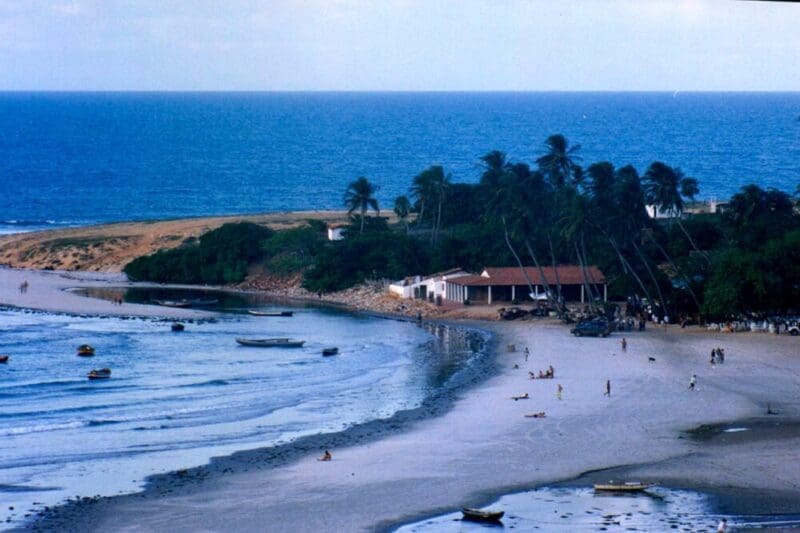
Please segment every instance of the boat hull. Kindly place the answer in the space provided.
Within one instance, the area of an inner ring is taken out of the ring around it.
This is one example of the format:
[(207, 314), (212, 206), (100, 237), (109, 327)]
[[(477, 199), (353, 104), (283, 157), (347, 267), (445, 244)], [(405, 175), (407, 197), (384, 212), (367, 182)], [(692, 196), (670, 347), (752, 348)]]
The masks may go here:
[(259, 347), (266, 348), (270, 347), (275, 348), (297, 348), (302, 347), (305, 341), (292, 339), (251, 339), (237, 338), (236, 341), (239, 345), (250, 347)]
[(499, 523), (504, 515), (504, 511), (484, 511), (476, 509), (466, 508), (462, 508), (463, 519), (468, 521), (490, 523)]
[(639, 483), (635, 484), (594, 484), (594, 491), (609, 492), (640, 492), (648, 489), (654, 486), (654, 484)]

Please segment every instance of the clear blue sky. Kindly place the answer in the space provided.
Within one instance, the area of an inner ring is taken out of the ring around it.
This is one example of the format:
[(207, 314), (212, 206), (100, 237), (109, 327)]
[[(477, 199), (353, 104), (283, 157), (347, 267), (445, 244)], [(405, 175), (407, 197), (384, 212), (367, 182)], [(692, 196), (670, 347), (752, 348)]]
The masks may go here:
[(800, 4), (721, 0), (111, 0), (0, 0), (0, 90), (800, 90)]

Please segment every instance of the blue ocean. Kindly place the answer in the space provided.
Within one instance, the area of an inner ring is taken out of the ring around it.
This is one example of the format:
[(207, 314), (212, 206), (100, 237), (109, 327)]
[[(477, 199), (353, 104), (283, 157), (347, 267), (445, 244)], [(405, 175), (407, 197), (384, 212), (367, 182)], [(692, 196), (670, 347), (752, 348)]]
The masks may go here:
[(543, 142), (550, 133), (563, 133), (572, 143), (580, 144), (584, 164), (606, 159), (618, 165), (632, 164), (642, 171), (657, 158), (700, 180), (702, 198), (727, 197), (749, 182), (794, 192), (800, 178), (800, 93), (680, 93), (0, 93), (0, 233), (99, 222), (290, 210), (340, 208), (347, 183), (364, 174), (380, 186), (379, 200), (387, 208), (396, 196), (407, 192), (411, 178), (429, 165), (442, 164), (457, 182), (477, 182), (479, 172), (478, 157), (493, 149), (505, 150), (513, 159), (531, 161), (543, 152)]

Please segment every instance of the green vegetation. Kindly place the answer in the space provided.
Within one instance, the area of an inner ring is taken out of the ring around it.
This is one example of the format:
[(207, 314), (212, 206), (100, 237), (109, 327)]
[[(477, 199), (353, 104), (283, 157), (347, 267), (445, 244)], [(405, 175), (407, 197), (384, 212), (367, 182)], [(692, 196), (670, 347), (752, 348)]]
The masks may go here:
[[(401, 222), (389, 227), (385, 218), (367, 216), (370, 210), (377, 212), (376, 186), (363, 177), (349, 184), (343, 200), (352, 220), (342, 241), (328, 242), (320, 222), (276, 233), (254, 225), (229, 224), (179, 248), (138, 259), (125, 268), (132, 279), (213, 283), (241, 281), (250, 265), (257, 262), (276, 274), (304, 273), (304, 287), (316, 292), (339, 290), (369, 279), (396, 278), (458, 266), (475, 271), (486, 265), (553, 266), (561, 264), (598, 265), (608, 277), (610, 298), (621, 299), (636, 295), (654, 304), (657, 314), (699, 314), (717, 319), (745, 312), (782, 312), (800, 303), (800, 217), (794, 200), (786, 192), (749, 185), (742, 188), (721, 213), (692, 213), (691, 202), (699, 193), (699, 181), (658, 160), (640, 174), (635, 168), (600, 160), (583, 168), (579, 145), (571, 145), (563, 135), (553, 135), (544, 142), (542, 153), (532, 164), (510, 160), (502, 151), (492, 151), (478, 159), (482, 167), (477, 184), (455, 183), (442, 166), (431, 166), (412, 178), (408, 195), (396, 198), (393, 208)], [(558, 277), (548, 290), (554, 306), (563, 308)], [(655, 219), (647, 215), (648, 206), (654, 206), (668, 217)], [(591, 282), (584, 287), (591, 295)]]
[(242, 281), (246, 277), (248, 265), (261, 259), (265, 255), (260, 243), (273, 236), (274, 232), (267, 228), (248, 222), (226, 224), (201, 236), (197, 244), (187, 244), (174, 249), (159, 251), (154, 254), (136, 259), (125, 266), (124, 271), (131, 280), (196, 284), (205, 283), (233, 283)]

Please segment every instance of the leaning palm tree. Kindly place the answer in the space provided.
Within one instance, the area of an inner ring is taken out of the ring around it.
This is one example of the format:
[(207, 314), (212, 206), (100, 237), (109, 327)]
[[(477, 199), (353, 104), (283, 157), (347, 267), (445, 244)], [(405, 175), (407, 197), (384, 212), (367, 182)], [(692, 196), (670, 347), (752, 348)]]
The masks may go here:
[(646, 202), (653, 205), (656, 213), (661, 212), (672, 216), (694, 250), (708, 260), (708, 254), (698, 248), (691, 235), (682, 224), (681, 219), (684, 208), (684, 196), (692, 201), (699, 192), (698, 181), (694, 178), (686, 177), (679, 168), (673, 168), (661, 162), (657, 161), (650, 165), (644, 176), (645, 186), (644, 185)]
[(420, 225), (424, 222), (425, 208), (435, 197), (435, 190), (433, 180), (433, 175), (430, 168), (425, 170), (413, 178), (411, 190), (411, 195), (419, 206), (419, 215), (417, 218), (417, 224)]
[(432, 241), (434, 244), (438, 241), (438, 237), (441, 227), (442, 207), (447, 194), (451, 181), (451, 174), (445, 174), (443, 168), (437, 165), (430, 168), (431, 176), (432, 190), (437, 206), (437, 214), (432, 235)]
[(406, 232), (407, 234), (409, 228), (408, 222), (408, 218), (410, 214), (411, 210), (411, 204), (407, 196), (401, 195), (396, 198), (394, 204), (394, 211), (400, 220), (404, 223)]
[(500, 151), (494, 150), (479, 158), (482, 163), (483, 171), (480, 177), (480, 185), (484, 188), (489, 190), (488, 194), (492, 194), (492, 190), (498, 186), (506, 171), (508, 164), (505, 153)]
[(545, 145), (547, 148), (547, 153), (535, 160), (540, 169), (548, 178), (553, 186), (558, 189), (570, 183), (575, 176), (582, 176), (582, 171), (580, 165), (581, 158), (575, 154), (580, 150), (580, 145), (569, 146), (568, 140), (561, 134), (555, 134), (547, 138)]
[(365, 177), (360, 177), (349, 184), (344, 197), (344, 204), (348, 209), (347, 213), (350, 214), (358, 210), (360, 214), (360, 233), (363, 233), (366, 213), (370, 208), (378, 214), (380, 213), (377, 199), (373, 197), (378, 188)]

